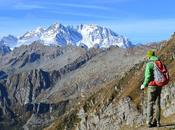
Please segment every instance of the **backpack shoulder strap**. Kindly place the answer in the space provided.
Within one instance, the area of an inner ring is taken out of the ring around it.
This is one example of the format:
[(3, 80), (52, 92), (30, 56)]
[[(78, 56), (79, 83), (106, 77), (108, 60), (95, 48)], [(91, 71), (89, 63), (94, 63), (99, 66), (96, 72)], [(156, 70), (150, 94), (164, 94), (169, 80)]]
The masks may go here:
[(166, 72), (167, 70), (164, 64), (159, 60), (155, 62), (156, 65), (161, 72)]

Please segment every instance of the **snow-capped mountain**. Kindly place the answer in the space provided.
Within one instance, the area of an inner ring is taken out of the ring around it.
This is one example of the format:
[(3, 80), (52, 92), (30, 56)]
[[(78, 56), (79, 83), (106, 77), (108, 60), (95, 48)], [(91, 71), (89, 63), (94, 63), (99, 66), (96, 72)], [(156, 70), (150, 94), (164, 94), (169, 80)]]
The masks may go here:
[(27, 45), (32, 43), (32, 42), (40, 40), (40, 38), (44, 32), (44, 29), (40, 27), (36, 28), (37, 29), (30, 31), (32, 32), (26, 32), (23, 36), (19, 37), (16, 47), (18, 47), (24, 44), (28, 44)]
[(92, 46), (97, 45), (101, 48), (102, 47), (106, 48), (111, 46), (112, 45), (118, 45), (116, 46), (127, 48), (131, 46), (132, 45), (130, 41), (128, 41), (128, 39), (124, 37), (117, 34), (111, 30), (107, 28), (95, 25), (82, 25), (78, 26), (78, 33), (79, 31), (82, 35), (82, 39), (81, 42), (86, 44), (89, 47), (94, 47)]
[(38, 40), (42, 41), (45, 45), (56, 44), (60, 46), (66, 46), (67, 44), (71, 44), (76, 45), (76, 43), (80, 41), (82, 38), (81, 34), (77, 32), (74, 28), (69, 26), (67, 27), (66, 27), (61, 24), (55, 23), (45, 30), (41, 28), (36, 28), (38, 29), (33, 30), (30, 32), (28, 32), (21, 37), (20, 38), (18, 42), (17, 46), (19, 46), (23, 44), (29, 44), (35, 41), (39, 41)]
[(56, 23), (45, 29), (39, 27), (35, 29), (30, 32), (25, 33), (25, 34), (17, 39), (16, 42), (15, 46), (7, 42), (7, 46), (8, 45), (12, 48), (17, 47), (24, 44), (30, 44), (35, 41), (42, 41), (43, 44), (48, 45), (55, 44), (61, 46), (65, 46), (69, 44), (71, 44), (77, 46), (82, 46), (90, 48), (95, 46), (96, 47), (103, 48), (107, 48), (113, 45), (125, 48), (131, 47), (132, 45), (132, 43), (125, 37), (117, 34), (111, 30), (107, 28), (96, 25), (78, 25), (77, 27), (69, 26), (65, 26), (61, 24)]
[(30, 32), (25, 33), (22, 37), (19, 38), (25, 40), (26, 39), (27, 40), (34, 37), (38, 37), (39, 38), (42, 34), (44, 31), (44, 29), (40, 27), (36, 28), (35, 30), (33, 30)]

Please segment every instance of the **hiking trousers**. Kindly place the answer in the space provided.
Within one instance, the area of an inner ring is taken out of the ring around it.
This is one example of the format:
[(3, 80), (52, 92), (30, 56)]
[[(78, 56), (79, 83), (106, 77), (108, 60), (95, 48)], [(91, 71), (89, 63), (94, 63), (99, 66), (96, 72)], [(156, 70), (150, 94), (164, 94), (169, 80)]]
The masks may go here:
[[(161, 87), (153, 86), (148, 86), (148, 90), (147, 92), (148, 96), (147, 111), (147, 123), (150, 124), (154, 121), (153, 120), (154, 108), (155, 108), (155, 118), (158, 124), (159, 122), (160, 124), (160, 116), (161, 110), (160, 106), (161, 92)], [(155, 104), (155, 107), (154, 106)]]

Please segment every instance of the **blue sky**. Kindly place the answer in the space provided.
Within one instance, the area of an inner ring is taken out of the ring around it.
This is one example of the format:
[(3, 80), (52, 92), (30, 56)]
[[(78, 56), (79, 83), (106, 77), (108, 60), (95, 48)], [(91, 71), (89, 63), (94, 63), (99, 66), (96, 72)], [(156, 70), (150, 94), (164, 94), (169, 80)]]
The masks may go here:
[(23, 34), (27, 31), (29, 31), (39, 26), (45, 27), (45, 28), (56, 22), (61, 23), (64, 25), (92, 24), (96, 24), (110, 28), (117, 33), (125, 36), (135, 43), (139, 43), (157, 41), (163, 40), (169, 38), (171, 34), (175, 31), (175, 8), (174, 10), (175, 0), (112, 0), (0, 0), (0, 37), (10, 34), (14, 35), (19, 36)]

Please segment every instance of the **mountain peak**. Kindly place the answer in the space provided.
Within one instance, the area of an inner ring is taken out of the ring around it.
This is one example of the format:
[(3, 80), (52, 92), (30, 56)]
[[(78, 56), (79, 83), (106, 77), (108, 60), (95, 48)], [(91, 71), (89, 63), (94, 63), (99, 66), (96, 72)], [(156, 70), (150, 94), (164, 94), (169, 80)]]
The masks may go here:
[(44, 32), (44, 29), (41, 27), (37, 27), (35, 30), (36, 33), (39, 33)]
[(60, 28), (65, 27), (61, 24), (56, 22), (57, 23), (54, 23), (50, 26), (49, 26), (47, 30), (52, 30), (50, 29), (54, 30), (52, 29), (57, 30)]
[(41, 34), (42, 32), (43, 34), (44, 30), (42, 27), (38, 27), (33, 30), (29, 32), (27, 32), (21, 37), (19, 38), (22, 39), (28, 39), (34, 37), (39, 37)]
[(78, 27), (78, 31), (82, 34), (83, 38), (81, 42), (85, 44), (90, 48), (94, 46), (97, 46), (101, 48), (101, 47), (103, 48), (107, 48), (111, 46), (111, 45), (127, 48), (130, 46), (131, 42), (126, 38), (117, 34), (111, 30), (111, 29), (100, 26), (93, 24), (89, 24), (91, 25), (79, 25)]
[(77, 26), (77, 28), (74, 27), (70, 25), (71, 26), (65, 26), (59, 23), (54, 23), (46, 29), (44, 29), (41, 27), (39, 27), (31, 31), (26, 33), (21, 37), (19, 38), (16, 46), (19, 46), (23, 44), (30, 44), (35, 41), (41, 41), (46, 45), (56, 44), (61, 46), (65, 46), (69, 44), (71, 44), (77, 46), (81, 45), (85, 45), (89, 48), (97, 46), (101, 48), (107, 48), (111, 46), (112, 45), (127, 48), (131, 46), (131, 42), (128, 39), (121, 35), (119, 35), (112, 31), (111, 29), (107, 28), (94, 24), (81, 24)]

